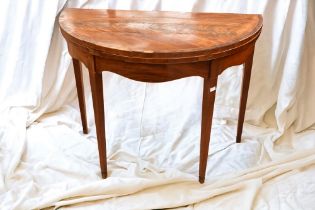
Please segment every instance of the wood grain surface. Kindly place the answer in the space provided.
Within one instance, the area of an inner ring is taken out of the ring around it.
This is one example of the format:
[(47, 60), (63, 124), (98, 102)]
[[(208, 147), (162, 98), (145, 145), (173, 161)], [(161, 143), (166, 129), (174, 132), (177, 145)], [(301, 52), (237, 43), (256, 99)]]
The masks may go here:
[(224, 55), (225, 51), (232, 50), (252, 40), (260, 32), (262, 25), (262, 18), (260, 15), (242, 14), (200, 13), (190, 13), (145, 11), (105, 10), (81, 9), (65, 9), (61, 14), (59, 18), (60, 26), (64, 36), (68, 36), (74, 42), (96, 51), (110, 55), (114, 55), (119, 58), (133, 62), (150, 62), (165, 63), (163, 58), (167, 58), (168, 63), (175, 62), (179, 62), (202, 61)]

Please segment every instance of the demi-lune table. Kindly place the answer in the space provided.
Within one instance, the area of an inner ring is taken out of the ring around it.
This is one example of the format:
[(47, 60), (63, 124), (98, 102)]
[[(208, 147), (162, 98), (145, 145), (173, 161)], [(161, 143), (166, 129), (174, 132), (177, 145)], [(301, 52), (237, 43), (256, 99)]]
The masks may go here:
[(63, 10), (59, 18), (60, 29), (67, 42), (69, 52), (73, 59), (74, 70), (81, 117), (84, 133), (88, 132), (82, 75), (81, 62), (88, 68), (93, 102), (101, 172), (103, 178), (107, 178), (107, 170), (104, 109), (102, 77), (102, 71), (110, 71), (133, 80), (155, 83), (169, 81), (192, 76), (198, 76), (204, 78), (202, 105), (199, 174), (199, 182), (204, 183), (206, 169), (216, 88), (218, 76), (228, 67), (244, 64), (244, 70), (241, 91), (239, 115), (237, 129), (236, 142), (240, 143), (247, 100), (255, 43), (260, 34), (262, 27), (262, 15), (250, 14), (204, 13), (149, 11), (101, 10), (89, 9), (77, 9), (69, 8)]

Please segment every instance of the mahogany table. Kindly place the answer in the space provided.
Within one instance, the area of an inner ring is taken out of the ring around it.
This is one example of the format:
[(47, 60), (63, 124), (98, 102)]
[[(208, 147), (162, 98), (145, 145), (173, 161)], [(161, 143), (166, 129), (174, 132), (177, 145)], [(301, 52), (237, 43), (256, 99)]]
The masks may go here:
[(73, 59), (74, 70), (82, 122), (84, 134), (88, 132), (81, 67), (80, 62), (87, 66), (89, 73), (95, 118), (101, 173), (103, 178), (107, 177), (106, 143), (105, 138), (105, 123), (102, 80), (102, 71), (110, 71), (134, 80), (153, 83), (169, 81), (192, 76), (199, 76), (204, 78), (201, 127), (199, 174), (199, 182), (204, 183), (206, 169), (215, 95), (215, 89), (218, 77), (227, 67), (244, 64), (244, 70), (240, 101), (239, 118), (237, 128), (236, 142), (240, 143), (245, 112), (251, 72), (255, 43), (260, 34), (262, 26), (262, 15), (246, 14), (190, 13), (150, 11), (98, 10), (86, 9), (64, 9), (59, 18), (60, 29), (67, 42), (69, 52)]

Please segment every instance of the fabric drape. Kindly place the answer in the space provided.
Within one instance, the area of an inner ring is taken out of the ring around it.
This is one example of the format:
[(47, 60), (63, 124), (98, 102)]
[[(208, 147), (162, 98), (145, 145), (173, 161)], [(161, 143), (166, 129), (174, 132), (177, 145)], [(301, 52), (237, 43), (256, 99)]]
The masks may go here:
[[(263, 0), (259, 1), (243, 0), (184, 0), (180, 1), (154, 0), (107, 0), (103, 1), (73, 0), (60, 0), (50, 1), (32, 0), (20, 1), (0, 1), (0, 209), (70, 208), (81, 209), (151, 209), (164, 208), (203, 209), (312, 209), (315, 204), (315, 166), (315, 134), (314, 129), (315, 115), (313, 91), (315, 86), (315, 2), (311, 0)], [(87, 70), (83, 71), (89, 126), (89, 135), (83, 135), (78, 107), (72, 63), (58, 25), (58, 15), (64, 7), (111, 9), (157, 10), (191, 12), (262, 13), (264, 20), (262, 33), (256, 45), (242, 140), (241, 144), (235, 144), (236, 128), (242, 73), (242, 66), (230, 67), (219, 77), (208, 162), (206, 183), (201, 185), (197, 182), (198, 168), (202, 85), (202, 78), (193, 77), (157, 84), (136, 82), (108, 72), (103, 72), (109, 178), (102, 180), (100, 176), (93, 111)]]

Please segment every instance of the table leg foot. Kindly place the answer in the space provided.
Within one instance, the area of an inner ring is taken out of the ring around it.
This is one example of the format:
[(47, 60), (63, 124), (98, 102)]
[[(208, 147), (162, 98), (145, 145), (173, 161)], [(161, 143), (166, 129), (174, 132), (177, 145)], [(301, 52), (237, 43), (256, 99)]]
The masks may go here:
[(236, 143), (241, 143), (241, 136), (237, 135), (236, 139)]
[(202, 185), (204, 183), (205, 179), (205, 177), (200, 177), (199, 175), (199, 181)]
[(107, 177), (107, 172), (101, 172), (102, 178), (102, 179), (106, 179)]

